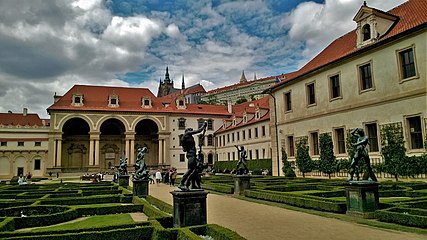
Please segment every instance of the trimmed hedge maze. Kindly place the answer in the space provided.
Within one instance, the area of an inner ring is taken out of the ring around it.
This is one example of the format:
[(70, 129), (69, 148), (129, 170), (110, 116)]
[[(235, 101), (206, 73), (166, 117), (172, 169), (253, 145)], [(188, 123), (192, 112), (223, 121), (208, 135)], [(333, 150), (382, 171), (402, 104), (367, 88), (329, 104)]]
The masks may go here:
[[(123, 239), (124, 235), (128, 239), (202, 239), (199, 235), (208, 235), (218, 239), (243, 239), (236, 233), (222, 227), (210, 224), (188, 228), (173, 228), (172, 207), (150, 196), (147, 200), (132, 196), (132, 192), (108, 181), (99, 183), (77, 183), (26, 185), (19, 186), (5, 185), (0, 185), (0, 239), (52, 239), (56, 240), (79, 239)], [(100, 219), (117, 219), (117, 217), (108, 217), (106, 215), (141, 212), (148, 216), (148, 221), (118, 224), (117, 223), (101, 224), (94, 226), (86, 226), (82, 229), (70, 227), (66, 228), (57, 227), (59, 223), (66, 224), (72, 220), (83, 217), (89, 218), (96, 215), (105, 216)]]
[[(244, 191), (245, 197), (281, 203), (303, 208), (342, 214), (346, 213), (345, 180), (309, 179), (289, 179), (282, 177), (267, 177), (255, 176), (251, 178), (251, 188)], [(421, 182), (403, 182), (399, 183), (393, 182), (381, 182), (379, 188), (380, 206), (380, 210), (376, 211), (375, 216), (380, 221), (395, 223), (403, 225), (421, 228), (427, 228), (427, 183)], [(231, 194), (234, 192), (234, 184), (233, 177), (229, 175), (223, 175), (221, 176), (212, 176), (203, 178), (203, 188), (222, 193)]]

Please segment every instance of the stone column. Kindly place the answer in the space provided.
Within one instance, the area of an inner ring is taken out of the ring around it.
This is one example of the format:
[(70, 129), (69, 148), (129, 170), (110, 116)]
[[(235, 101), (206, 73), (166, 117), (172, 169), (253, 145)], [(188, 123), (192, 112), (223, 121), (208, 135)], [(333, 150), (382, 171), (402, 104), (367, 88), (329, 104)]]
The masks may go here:
[(159, 158), (158, 163), (160, 166), (163, 162), (163, 156), (164, 158), (163, 153), (164, 153), (163, 148), (163, 139), (159, 139), (159, 156), (158, 154)]
[(130, 141), (130, 155), (129, 164), (132, 165), (135, 163), (135, 140), (133, 139), (131, 140)]
[(57, 142), (57, 166), (60, 167), (62, 166), (62, 160), (61, 162), (62, 152), (62, 139), (58, 139)]
[(93, 141), (90, 137), (89, 144), (90, 142), (89, 149), (89, 162), (88, 164), (89, 166), (94, 165), (94, 139)]
[(100, 142), (99, 139), (97, 139), (94, 141), (95, 149), (95, 161), (94, 161), (96, 166), (100, 165), (99, 164), (100, 154), (100, 145), (99, 147)]
[(128, 159), (130, 158), (129, 150), (130, 146), (129, 142), (131, 141), (127, 139), (127, 135), (126, 137), (125, 142), (125, 158), (129, 158)]
[(57, 161), (57, 146), (56, 148), (57, 144), (56, 139), (54, 139), (53, 142), (53, 164), (51, 164), (55, 167), (57, 167), (58, 166)]

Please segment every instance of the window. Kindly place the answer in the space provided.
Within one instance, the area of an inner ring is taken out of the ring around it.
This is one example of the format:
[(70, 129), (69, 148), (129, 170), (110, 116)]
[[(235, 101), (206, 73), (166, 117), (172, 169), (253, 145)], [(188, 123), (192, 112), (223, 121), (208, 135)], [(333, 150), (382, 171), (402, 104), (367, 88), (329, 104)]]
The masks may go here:
[(7, 146), (7, 142), (3, 141), (1, 142), (1, 146)]
[(258, 128), (253, 129), (255, 130), (255, 138), (258, 138)]
[(236, 134), (232, 133), (232, 142), (236, 141), (235, 140), (235, 135)]
[(24, 142), (18, 142), (18, 146), (24, 146)]
[(375, 123), (369, 123), (371, 124), (366, 124), (367, 135), (369, 140), (368, 141), (368, 147), (370, 152), (378, 152), (379, 150), (378, 138), (377, 131), (377, 124)]
[(404, 79), (412, 77), (416, 75), (416, 72), (414, 58), (413, 48), (411, 48), (400, 52), (399, 53), (401, 68), (401, 73), (402, 79)]
[(259, 156), (259, 151), (257, 148), (255, 151), (255, 156), (256, 158), (254, 159), (260, 159)]
[(371, 37), (371, 33), (370, 26), (369, 24), (365, 24), (362, 29), (363, 37), (363, 41), (369, 40)]
[(336, 128), (335, 130), (336, 144), (338, 153), (341, 154), (345, 153), (345, 141), (344, 132), (344, 128)]
[(227, 153), (228, 157), (227, 155), (228, 159), (227, 157), (228, 161), (232, 160), (230, 158), (230, 152)]
[(110, 101), (111, 106), (112, 105), (116, 105), (117, 103), (117, 99), (116, 98), (112, 98)]
[(294, 155), (295, 157), (294, 144), (294, 140), (293, 136), (289, 136), (287, 137), (288, 143), (288, 155), (293, 157)]
[(312, 132), (310, 133), (311, 141), (312, 155), (319, 155), (319, 139), (318, 132)]
[(362, 91), (364, 90), (371, 89), (373, 86), (372, 82), (371, 65), (369, 62), (368, 64), (367, 64), (360, 66), (359, 65), (360, 81), (360, 86)]
[(251, 139), (252, 137), (252, 133), (251, 129), (248, 129), (248, 139)]
[(199, 119), (197, 120), (198, 122), (198, 128), (201, 128), (203, 125), (205, 121), (204, 119)]
[(220, 136), (216, 138), (219, 140), (217, 140), (219, 144), (219, 146), (222, 146), (222, 140), (221, 142), (222, 138)]
[(252, 160), (253, 159), (252, 156), (252, 150), (249, 150), (249, 159)]
[(212, 135), (208, 135), (208, 140), (206, 141), (208, 141), (207, 145), (209, 146), (213, 146), (213, 136)]
[(180, 162), (185, 162), (185, 154), (180, 154)]
[(242, 139), (245, 140), (246, 138), (246, 133), (244, 129), (242, 132)]
[(208, 121), (207, 119), (207, 130), (213, 130), (213, 120), (209, 119)]
[(35, 146), (37, 147), (41, 146), (41, 142), (37, 141), (36, 143), (35, 141)]
[(74, 103), (76, 104), (80, 104), (81, 102), (81, 97), (79, 96), (75, 96), (74, 99)]
[(329, 78), (330, 80), (330, 98), (332, 99), (336, 98), (341, 97), (340, 83), (339, 76), (338, 74), (336, 75), (334, 75)]
[(72, 101), (72, 105), (75, 106), (83, 106), (83, 95), (79, 93), (75, 93), (74, 95), (73, 93)]
[(315, 84), (313, 83), (311, 83), (306, 85), (307, 102), (308, 106), (309, 105), (315, 104), (316, 103), (315, 98)]
[(225, 141), (225, 135), (223, 135), (223, 145), (224, 147), (226, 142)]
[(185, 128), (186, 119), (182, 118), (178, 119), (178, 129), (180, 130), (184, 130)]
[(266, 136), (266, 130), (265, 126), (262, 126), (262, 136)]
[(109, 96), (108, 102), (108, 106), (111, 107), (118, 107), (119, 103), (118, 95), (114, 94), (113, 94)]
[(41, 160), (39, 159), (35, 159), (34, 162), (34, 170), (41, 170)]
[(227, 143), (231, 142), (230, 141), (230, 134), (227, 134)]
[(235, 157), (235, 152), (232, 152), (232, 160), (236, 160)]
[(144, 106), (149, 106), (150, 104), (150, 100), (148, 99), (144, 99)]
[(410, 148), (413, 149), (422, 149), (423, 147), (423, 138), (421, 124), (421, 118), (418, 116), (414, 117), (411, 117), (407, 118), (408, 126), (409, 126), (410, 140)]
[(285, 95), (285, 111), (291, 111), (292, 109), (292, 105), (291, 92), (289, 91), (290, 92), (286, 92)]
[(262, 149), (262, 156), (264, 160), (266, 158), (265, 153), (266, 153), (265, 149)]
[(237, 141), (240, 141), (240, 132), (237, 132)]
[(178, 106), (184, 106), (184, 101), (183, 100), (179, 100), (178, 102)]

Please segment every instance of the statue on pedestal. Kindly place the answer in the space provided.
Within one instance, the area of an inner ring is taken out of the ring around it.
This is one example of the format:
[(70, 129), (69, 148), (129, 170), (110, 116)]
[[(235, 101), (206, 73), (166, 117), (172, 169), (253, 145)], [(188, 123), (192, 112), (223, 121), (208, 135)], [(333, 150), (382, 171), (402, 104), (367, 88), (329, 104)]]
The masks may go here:
[[(249, 169), (248, 169), (246, 164), (247, 154), (246, 149), (245, 151), (244, 146), (240, 146), (240, 150), (239, 148), (236, 144), (235, 146), (238, 151), (239, 160), (236, 167), (236, 175), (248, 174), (249, 173)], [(239, 169), (240, 165), (243, 165), (243, 169)]]
[(128, 175), (127, 164), (127, 158), (120, 158), (120, 164), (118, 169), (119, 173), (119, 175)]
[(359, 180), (359, 172), (358, 170), (359, 166), (359, 161), (363, 158), (366, 165), (367, 174), (364, 174), (363, 180), (367, 180), (376, 182), (377, 180), (373, 172), (370, 164), (370, 160), (367, 149), (368, 141), (368, 136), (366, 136), (363, 129), (361, 128), (357, 128), (351, 131), (352, 135), (357, 137), (357, 141), (356, 142), (351, 144), (352, 146), (356, 148), (356, 152), (352, 160), (351, 165), (350, 175), (348, 179), (348, 181), (352, 181), (353, 179), (354, 173), (356, 173), (356, 179)]
[(186, 156), (188, 160), (188, 169), (183, 176), (180, 183), (178, 187), (182, 190), (187, 191), (189, 190), (191, 184), (191, 189), (201, 189), (200, 183), (201, 179), (200, 178), (200, 174), (203, 168), (202, 155), (202, 144), (201, 140), (199, 143), (199, 149), (198, 156), (196, 156), (196, 150), (195, 141), (193, 135), (203, 132), (200, 139), (204, 139), (205, 132), (206, 132), (207, 123), (206, 120), (199, 129), (195, 130), (191, 128), (186, 128), (184, 134), (180, 140), (184, 152), (186, 152)]
[(139, 147), (137, 150), (137, 159), (135, 163), (135, 172), (133, 175), (133, 180), (148, 180), (149, 174), (149, 173), (146, 166), (144, 158), (145, 158), (145, 154), (148, 150), (147, 147)]

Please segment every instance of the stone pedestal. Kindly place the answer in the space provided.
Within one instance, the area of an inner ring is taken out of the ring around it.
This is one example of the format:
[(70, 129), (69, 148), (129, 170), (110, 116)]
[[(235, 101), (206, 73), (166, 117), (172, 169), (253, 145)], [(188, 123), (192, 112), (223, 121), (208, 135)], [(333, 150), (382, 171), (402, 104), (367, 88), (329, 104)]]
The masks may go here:
[(129, 186), (129, 177), (131, 176), (127, 175), (120, 175), (118, 176), (119, 182), (118, 180), (119, 186), (126, 188)]
[(374, 212), (379, 208), (379, 204), (378, 183), (371, 181), (350, 181), (345, 188), (346, 192), (346, 197), (347, 209), (346, 214), (366, 218), (374, 218)]
[(149, 180), (133, 180), (133, 195), (136, 196), (140, 197), (144, 197), (144, 198), (148, 196), (149, 192)]
[(235, 176), (234, 177), (234, 195), (244, 195), (244, 190), (249, 189), (250, 189), (250, 176), (246, 175), (237, 175)]
[(206, 200), (208, 192), (201, 189), (201, 190), (182, 191), (178, 190), (170, 192), (173, 196), (173, 205), (174, 209), (173, 218), (173, 226), (178, 228), (197, 225), (203, 225), (207, 223), (207, 211)]

